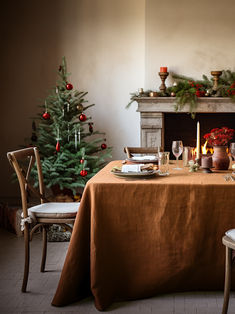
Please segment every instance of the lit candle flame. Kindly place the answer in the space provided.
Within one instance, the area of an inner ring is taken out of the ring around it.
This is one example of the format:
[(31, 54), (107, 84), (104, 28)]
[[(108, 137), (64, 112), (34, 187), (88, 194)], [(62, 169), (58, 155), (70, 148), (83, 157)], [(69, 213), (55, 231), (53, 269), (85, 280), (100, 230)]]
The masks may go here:
[(204, 145), (202, 147), (202, 154), (207, 154), (207, 150), (208, 151), (206, 147), (207, 145), (207, 140)]

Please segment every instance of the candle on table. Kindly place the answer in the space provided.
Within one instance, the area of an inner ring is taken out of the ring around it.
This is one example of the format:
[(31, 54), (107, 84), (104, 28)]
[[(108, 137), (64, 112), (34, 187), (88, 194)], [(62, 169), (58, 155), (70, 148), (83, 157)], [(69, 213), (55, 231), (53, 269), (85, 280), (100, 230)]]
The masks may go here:
[(212, 156), (210, 155), (202, 155), (201, 166), (203, 168), (211, 168), (212, 166)]
[(162, 74), (162, 72), (166, 73), (167, 71), (167, 67), (160, 67), (160, 71)]
[(199, 159), (200, 157), (200, 124), (201, 123), (197, 122), (197, 151), (196, 158)]

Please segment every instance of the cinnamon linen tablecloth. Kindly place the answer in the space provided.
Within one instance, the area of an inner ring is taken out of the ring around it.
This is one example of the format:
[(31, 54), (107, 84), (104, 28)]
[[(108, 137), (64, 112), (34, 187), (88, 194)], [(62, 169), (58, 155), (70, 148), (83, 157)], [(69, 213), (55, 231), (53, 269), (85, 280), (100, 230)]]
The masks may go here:
[(161, 293), (182, 291), (223, 289), (224, 275), (224, 249), (221, 239), (225, 231), (235, 227), (235, 182), (226, 182), (223, 177), (226, 171), (209, 174), (200, 172), (189, 173), (187, 168), (181, 171), (171, 169), (168, 177), (157, 176), (149, 179), (127, 179), (115, 177), (110, 171), (115, 165), (120, 166), (122, 161), (112, 161), (87, 183), (82, 199), (62, 273), (52, 305), (61, 306), (77, 301), (92, 292), (95, 299), (95, 305), (98, 310), (105, 310), (113, 301), (135, 299), (151, 296)]

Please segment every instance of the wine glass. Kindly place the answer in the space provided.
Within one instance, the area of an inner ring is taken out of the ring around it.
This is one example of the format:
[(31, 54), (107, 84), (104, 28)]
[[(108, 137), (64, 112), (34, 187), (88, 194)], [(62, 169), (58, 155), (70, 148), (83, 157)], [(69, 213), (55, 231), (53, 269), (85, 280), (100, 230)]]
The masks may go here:
[[(235, 142), (232, 142), (230, 145), (230, 152), (233, 159), (234, 161), (235, 159)], [(234, 170), (233, 173), (235, 172)]]
[(176, 168), (173, 168), (177, 170), (181, 170), (183, 169), (179, 167), (178, 163), (178, 159), (182, 153), (183, 151), (183, 145), (182, 141), (173, 141), (172, 144), (172, 152), (176, 158)]

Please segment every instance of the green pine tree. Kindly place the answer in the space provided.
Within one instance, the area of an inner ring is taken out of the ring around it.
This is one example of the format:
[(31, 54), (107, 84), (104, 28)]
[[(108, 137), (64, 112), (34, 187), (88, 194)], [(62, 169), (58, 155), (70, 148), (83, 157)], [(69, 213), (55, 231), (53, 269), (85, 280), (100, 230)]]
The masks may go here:
[[(37, 130), (33, 121), (33, 133), (31, 139), (33, 144), (39, 148), (45, 185), (49, 188), (53, 186), (59, 186), (61, 190), (65, 188), (71, 189), (75, 193), (79, 187), (84, 187), (87, 181), (99, 171), (106, 163), (107, 158), (111, 157), (111, 148), (106, 145), (104, 136), (106, 135), (97, 131), (93, 131), (93, 124), (90, 116), (87, 116), (86, 110), (95, 104), (88, 105), (85, 99), (87, 92), (82, 92), (74, 89), (72, 84), (68, 82), (68, 76), (65, 57), (64, 56), (58, 71), (59, 80), (49, 96), (46, 99), (44, 104), (40, 106), (40, 112), (36, 118)], [(35, 178), (38, 176), (34, 168), (31, 172)]]

